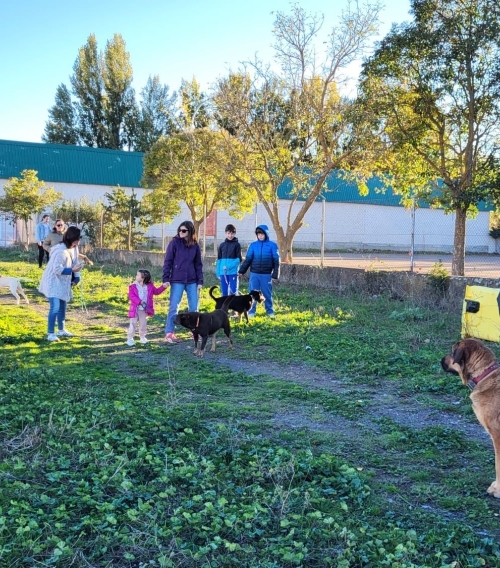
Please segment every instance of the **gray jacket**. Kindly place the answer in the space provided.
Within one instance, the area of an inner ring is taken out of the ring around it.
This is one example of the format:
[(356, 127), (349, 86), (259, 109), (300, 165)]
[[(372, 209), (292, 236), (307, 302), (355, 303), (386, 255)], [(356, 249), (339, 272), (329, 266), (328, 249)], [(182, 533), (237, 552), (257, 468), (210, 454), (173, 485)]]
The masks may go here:
[(61, 243), (65, 234), (52, 231), (50, 231), (44, 240), (42, 245), (44, 249), (50, 254), (52, 248), (56, 245)]

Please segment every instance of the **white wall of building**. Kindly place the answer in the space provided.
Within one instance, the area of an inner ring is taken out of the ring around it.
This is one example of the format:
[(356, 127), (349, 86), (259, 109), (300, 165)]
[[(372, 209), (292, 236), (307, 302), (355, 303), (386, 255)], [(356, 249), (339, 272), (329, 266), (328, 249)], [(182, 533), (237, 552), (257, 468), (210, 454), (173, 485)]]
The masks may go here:
[[(294, 249), (320, 249), (323, 225), (325, 249), (385, 250), (410, 251), (413, 231), (416, 252), (452, 252), (455, 214), (447, 215), (440, 209), (416, 209), (413, 225), (411, 211), (398, 207), (353, 203), (315, 202), (305, 216), (303, 225), (296, 235), (294, 242)], [(225, 239), (224, 230), (226, 224), (231, 223), (237, 227), (237, 235), (243, 247), (255, 239), (254, 231), (256, 224), (265, 224), (269, 226), (272, 240), (276, 237), (264, 206), (259, 203), (252, 213), (244, 215), (242, 219), (236, 219), (224, 211), (217, 212), (216, 238), (208, 237), (206, 245), (208, 250)], [(467, 220), (466, 233), (466, 252), (495, 253), (495, 240), (488, 236), (490, 212), (480, 212), (476, 218)], [(62, 183), (50, 183), (55, 189), (63, 194), (63, 199), (69, 200), (86, 198), (94, 203), (100, 199), (104, 201), (104, 194), (110, 192), (112, 188), (105, 186)], [(146, 236), (165, 240), (175, 235), (178, 225), (191, 217), (187, 208), (184, 204), (180, 214), (169, 223), (155, 225), (149, 228)], [(0, 215), (0, 246), (11, 244), (16, 237), (16, 231)], [(290, 207), (292, 219), (303, 204), (282, 200), (279, 205), (281, 222), (285, 225)], [(143, 188), (134, 188), (138, 197), (142, 198), (145, 192)], [(0, 180), (0, 195), (4, 194), (3, 187), (7, 180)], [(34, 219), (31, 228), (33, 232), (38, 219)], [(23, 227), (18, 227), (18, 234), (22, 234)], [(204, 234), (203, 225), (200, 230), (200, 237)]]
[[(410, 251), (413, 231), (415, 251), (423, 252), (452, 252), (455, 218), (454, 214), (446, 215), (443, 210), (416, 209), (414, 226), (412, 220), (412, 212), (400, 207), (384, 206), (355, 203), (324, 203), (316, 202), (305, 215), (303, 226), (297, 233), (294, 243), (294, 249), (319, 249), (321, 245), (321, 237), (324, 210), (325, 249), (353, 249), (368, 250), (372, 249), (406, 251)], [(217, 237), (219, 241), (224, 238), (224, 228), (227, 223), (235, 224), (239, 240), (245, 244), (255, 239), (254, 230), (256, 224), (266, 223), (271, 229), (271, 235), (275, 236), (268, 216), (263, 205), (258, 205), (253, 213), (240, 220), (232, 218), (225, 212), (219, 212), (217, 219)], [(467, 220), (466, 231), (466, 248), (468, 252), (495, 253), (495, 241), (488, 235), (490, 212), (480, 212), (476, 218)], [(291, 202), (284, 201), (280, 202), (280, 219), (286, 220)], [(296, 203), (292, 208), (292, 219), (301, 205)]]

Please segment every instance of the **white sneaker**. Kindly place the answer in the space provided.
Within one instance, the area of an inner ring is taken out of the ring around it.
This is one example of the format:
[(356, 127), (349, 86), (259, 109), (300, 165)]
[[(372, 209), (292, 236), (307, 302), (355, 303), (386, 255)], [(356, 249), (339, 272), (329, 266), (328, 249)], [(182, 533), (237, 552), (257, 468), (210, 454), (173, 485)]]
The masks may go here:
[(148, 342), (148, 341), (145, 337), (141, 337), (143, 338), (140, 338), (139, 343), (143, 344), (147, 344)]
[(61, 330), (60, 330), (56, 333), (57, 337), (74, 337), (74, 334), (73, 334), (65, 329)]
[(58, 336), (54, 333), (49, 333), (47, 337), (47, 340), (51, 342), (58, 341), (60, 341), (59, 340)]
[(133, 339), (129, 339), (126, 341), (126, 345), (128, 345), (130, 347), (135, 346), (135, 341)]

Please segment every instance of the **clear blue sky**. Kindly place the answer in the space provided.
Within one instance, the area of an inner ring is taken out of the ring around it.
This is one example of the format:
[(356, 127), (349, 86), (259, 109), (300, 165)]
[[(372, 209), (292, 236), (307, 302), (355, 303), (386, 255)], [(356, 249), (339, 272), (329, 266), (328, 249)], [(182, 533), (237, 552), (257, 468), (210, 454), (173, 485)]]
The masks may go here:
[[(54, 105), (56, 87), (63, 82), (70, 88), (69, 79), (79, 48), (85, 44), (89, 35), (95, 33), (101, 52), (115, 32), (121, 34), (130, 53), (134, 76), (133, 86), (138, 94), (145, 85), (149, 76), (159, 75), (161, 82), (169, 85), (171, 90), (177, 90), (182, 79), (197, 78), (204, 90), (218, 77), (225, 75), (229, 69), (237, 70), (239, 62), (252, 59), (256, 53), (264, 60), (271, 60), (273, 11), (290, 11), (290, 0), (84, 0), (74, 2), (70, 0), (3, 0), (1, 12), (3, 26), (0, 35), (0, 139), (39, 142), (48, 116), (48, 109)], [(325, 16), (324, 33), (335, 24), (345, 0), (304, 0), (300, 5), (310, 12), (322, 12)], [(393, 23), (408, 20), (409, 0), (386, 0), (380, 29), (383, 36)]]

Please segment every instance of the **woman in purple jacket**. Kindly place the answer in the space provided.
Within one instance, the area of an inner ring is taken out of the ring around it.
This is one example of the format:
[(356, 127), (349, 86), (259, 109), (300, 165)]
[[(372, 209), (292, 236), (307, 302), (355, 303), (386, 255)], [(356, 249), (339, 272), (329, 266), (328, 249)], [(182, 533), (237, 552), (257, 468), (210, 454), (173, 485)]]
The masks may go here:
[(170, 287), (170, 303), (165, 328), (165, 342), (170, 343), (179, 343), (174, 333), (174, 321), (185, 290), (187, 297), (189, 311), (197, 311), (199, 290), (203, 287), (203, 268), (200, 248), (198, 244), (194, 224), (190, 221), (185, 221), (178, 226), (177, 234), (168, 245), (163, 266), (163, 284)]

